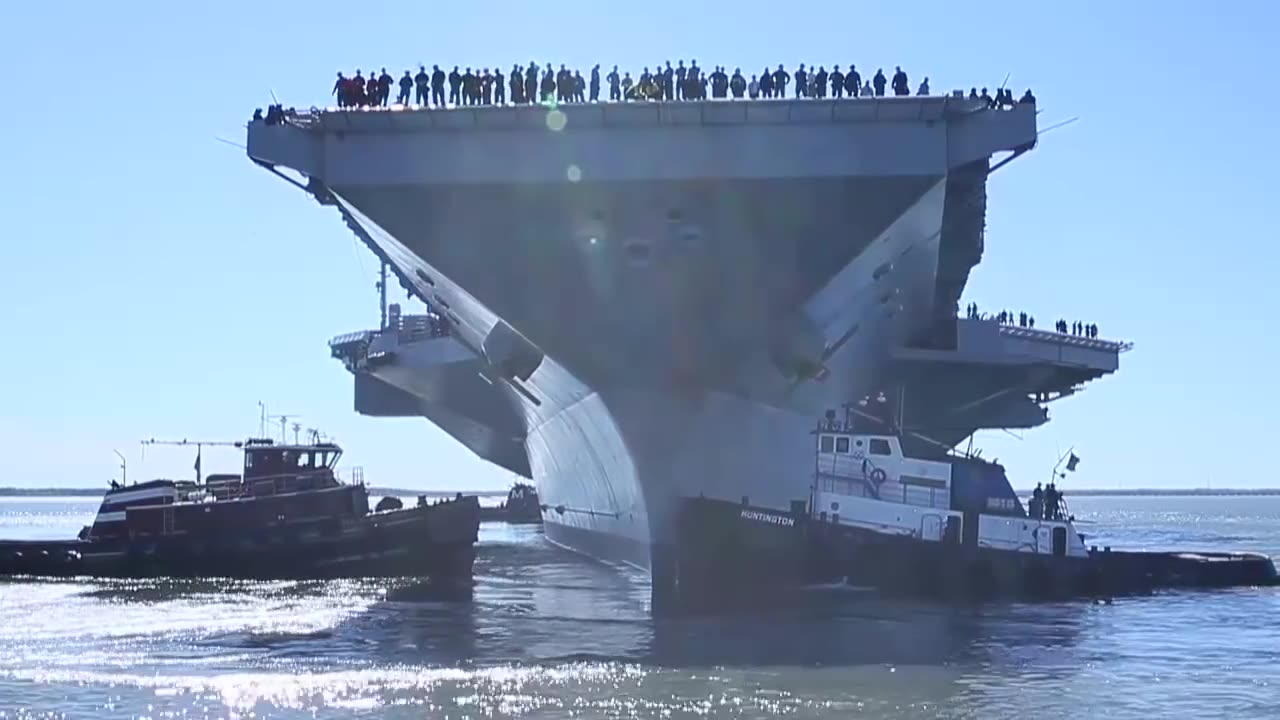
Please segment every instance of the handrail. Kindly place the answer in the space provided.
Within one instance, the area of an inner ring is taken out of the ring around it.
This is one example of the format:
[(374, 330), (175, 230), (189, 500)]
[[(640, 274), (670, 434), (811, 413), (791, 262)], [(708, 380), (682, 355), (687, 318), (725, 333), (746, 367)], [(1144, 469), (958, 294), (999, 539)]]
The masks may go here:
[(1090, 338), (1048, 330), (1007, 325), (998, 325), (1000, 334), (1039, 340), (1052, 341), (1059, 344), (1074, 345), (1123, 353), (1133, 348), (1134, 343), (1129, 341), (1116, 341), (1097, 338)]
[[(893, 95), (873, 96), (811, 97), (705, 98), (694, 100), (605, 100), (577, 103), (554, 103), (555, 108), (575, 109), (619, 107), (698, 107), (702, 124), (708, 124), (704, 108), (715, 105), (787, 104), (789, 121), (793, 108), (826, 104), (831, 107), (831, 120), (836, 121), (835, 108), (845, 105), (876, 103), (872, 120), (880, 120), (880, 108), (885, 105), (916, 105), (921, 109), (917, 118), (924, 116), (924, 108), (933, 105), (941, 105), (943, 115), (963, 115), (992, 110), (984, 101), (954, 94), (942, 94), (897, 96)], [(533, 108), (548, 108), (548, 102), (434, 107), (394, 104), (383, 106), (342, 107), (326, 105), (307, 108), (282, 108), (281, 123), (305, 130), (310, 130), (322, 124), (327, 116), (349, 117), (364, 114), (376, 115), (460, 113), (482, 111), (521, 111)], [(668, 124), (668, 120), (659, 113), (656, 117), (657, 124)]]
[(385, 333), (396, 333), (401, 341), (410, 342), (426, 337), (434, 338), (449, 337), (451, 333), (450, 322), (444, 317), (437, 314), (426, 314), (401, 315), (389, 322), (388, 327), (381, 330), (366, 330), (350, 332), (335, 336), (328, 341), (329, 348), (335, 349), (340, 346), (368, 342)]
[(342, 345), (370, 340), (378, 333), (370, 330), (351, 332), (336, 336), (329, 340), (328, 345), (332, 348)]

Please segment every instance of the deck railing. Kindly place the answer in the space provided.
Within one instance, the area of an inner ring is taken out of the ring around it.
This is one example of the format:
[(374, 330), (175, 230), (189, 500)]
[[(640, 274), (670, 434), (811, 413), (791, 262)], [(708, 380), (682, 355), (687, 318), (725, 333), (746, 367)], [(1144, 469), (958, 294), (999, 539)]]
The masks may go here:
[(1048, 330), (1010, 325), (999, 325), (999, 331), (1001, 335), (1037, 340), (1058, 344), (1121, 353), (1131, 350), (1133, 346), (1133, 342), (1116, 341), (1097, 338), (1091, 338)]

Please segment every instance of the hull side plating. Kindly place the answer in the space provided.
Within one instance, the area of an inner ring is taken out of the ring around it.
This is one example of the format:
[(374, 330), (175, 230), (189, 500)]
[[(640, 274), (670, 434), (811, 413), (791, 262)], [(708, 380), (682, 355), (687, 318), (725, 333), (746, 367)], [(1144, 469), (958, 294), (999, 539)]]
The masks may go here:
[[(719, 248), (712, 257), (672, 271), (673, 256), (639, 263), (624, 254), (606, 253), (595, 264), (579, 261), (575, 275), (564, 258), (546, 266), (551, 274), (537, 278), (551, 302), (536, 308), (528, 285), (493, 283), (492, 274), (516, 273), (529, 257), (493, 248), (458, 250), (466, 238), (502, 239), (498, 228), (463, 234), (443, 251), (441, 236), (415, 231), (414, 214), (404, 218), (366, 197), (365, 205), (340, 195), (373, 241), (423, 297), (441, 307), (476, 339), (483, 337), (503, 309), (526, 324), (512, 324), (547, 354), (534, 374), (521, 384), (537, 403), (498, 382), (523, 421), (525, 451), (543, 505), (546, 534), (554, 542), (603, 560), (627, 563), (658, 573), (676, 540), (673, 527), (679, 498), (702, 496), (785, 510), (810, 496), (813, 420), (826, 409), (875, 391), (891, 347), (926, 328), (930, 322), (946, 191), (945, 180), (919, 184), (873, 221), (870, 212), (845, 227), (801, 223), (811, 233), (773, 248), (765, 239), (780, 228), (755, 233), (736, 251), (719, 225), (700, 225), (696, 243)], [(776, 359), (799, 324), (818, 336), (817, 358), (828, 370), (821, 382), (786, 376)], [(424, 397), (402, 367), (370, 371), (405, 391)], [(646, 236), (628, 224), (613, 225), (625, 238)], [(741, 278), (724, 271), (734, 256)], [(694, 295), (677, 291), (673, 276)], [(575, 254), (593, 251), (569, 244)]]
[[(876, 179), (601, 183), (555, 186), (338, 187), (333, 190), (439, 274), (461, 287), (488, 311), (506, 322), (592, 387), (618, 381), (660, 385), (681, 378), (705, 382), (740, 361), (743, 353), (779, 343), (778, 333), (795, 328), (795, 312), (839, 272), (883, 238), (885, 231), (940, 183), (938, 175)], [(427, 287), (429, 300), (440, 289)]]

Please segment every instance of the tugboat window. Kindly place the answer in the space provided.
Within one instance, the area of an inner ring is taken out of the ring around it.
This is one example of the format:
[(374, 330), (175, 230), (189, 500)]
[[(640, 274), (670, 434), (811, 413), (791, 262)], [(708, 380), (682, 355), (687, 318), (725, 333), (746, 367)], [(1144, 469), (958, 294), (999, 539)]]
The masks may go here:
[(837, 438), (836, 447), (836, 452), (845, 454), (849, 453), (850, 447), (849, 438), (845, 437)]
[(820, 452), (825, 453), (831, 453), (833, 450), (833, 438), (830, 436), (821, 436), (820, 441)]
[(888, 456), (892, 454), (889, 442), (884, 439), (873, 438), (869, 442), (869, 450), (871, 454), (876, 455)]

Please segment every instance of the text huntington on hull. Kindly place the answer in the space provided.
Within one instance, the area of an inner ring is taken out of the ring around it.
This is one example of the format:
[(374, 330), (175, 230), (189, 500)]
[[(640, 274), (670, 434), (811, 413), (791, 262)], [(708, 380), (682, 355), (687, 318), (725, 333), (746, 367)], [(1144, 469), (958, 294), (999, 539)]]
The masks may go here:
[(787, 509), (810, 496), (813, 422), (830, 406), (867, 399), (926, 453), (953, 445), (982, 427), (1030, 428), (1048, 421), (1046, 404), (1117, 368), (1121, 344), (958, 316), (959, 297), (983, 250), (987, 179), (995, 154), (1019, 155), (1036, 144), (1035, 102), (997, 104), (959, 94), (946, 96), (597, 103), (402, 111), (279, 111), (248, 126), (248, 155), (335, 210), (429, 312), (405, 317), (393, 306), (379, 330), (334, 337), (332, 350), (354, 374), (356, 411), (373, 416), (425, 416), (486, 460), (536, 481), (548, 538), (566, 547), (650, 570), (656, 602), (678, 591), (676, 509), (682, 498), (748, 499), (753, 507)]

